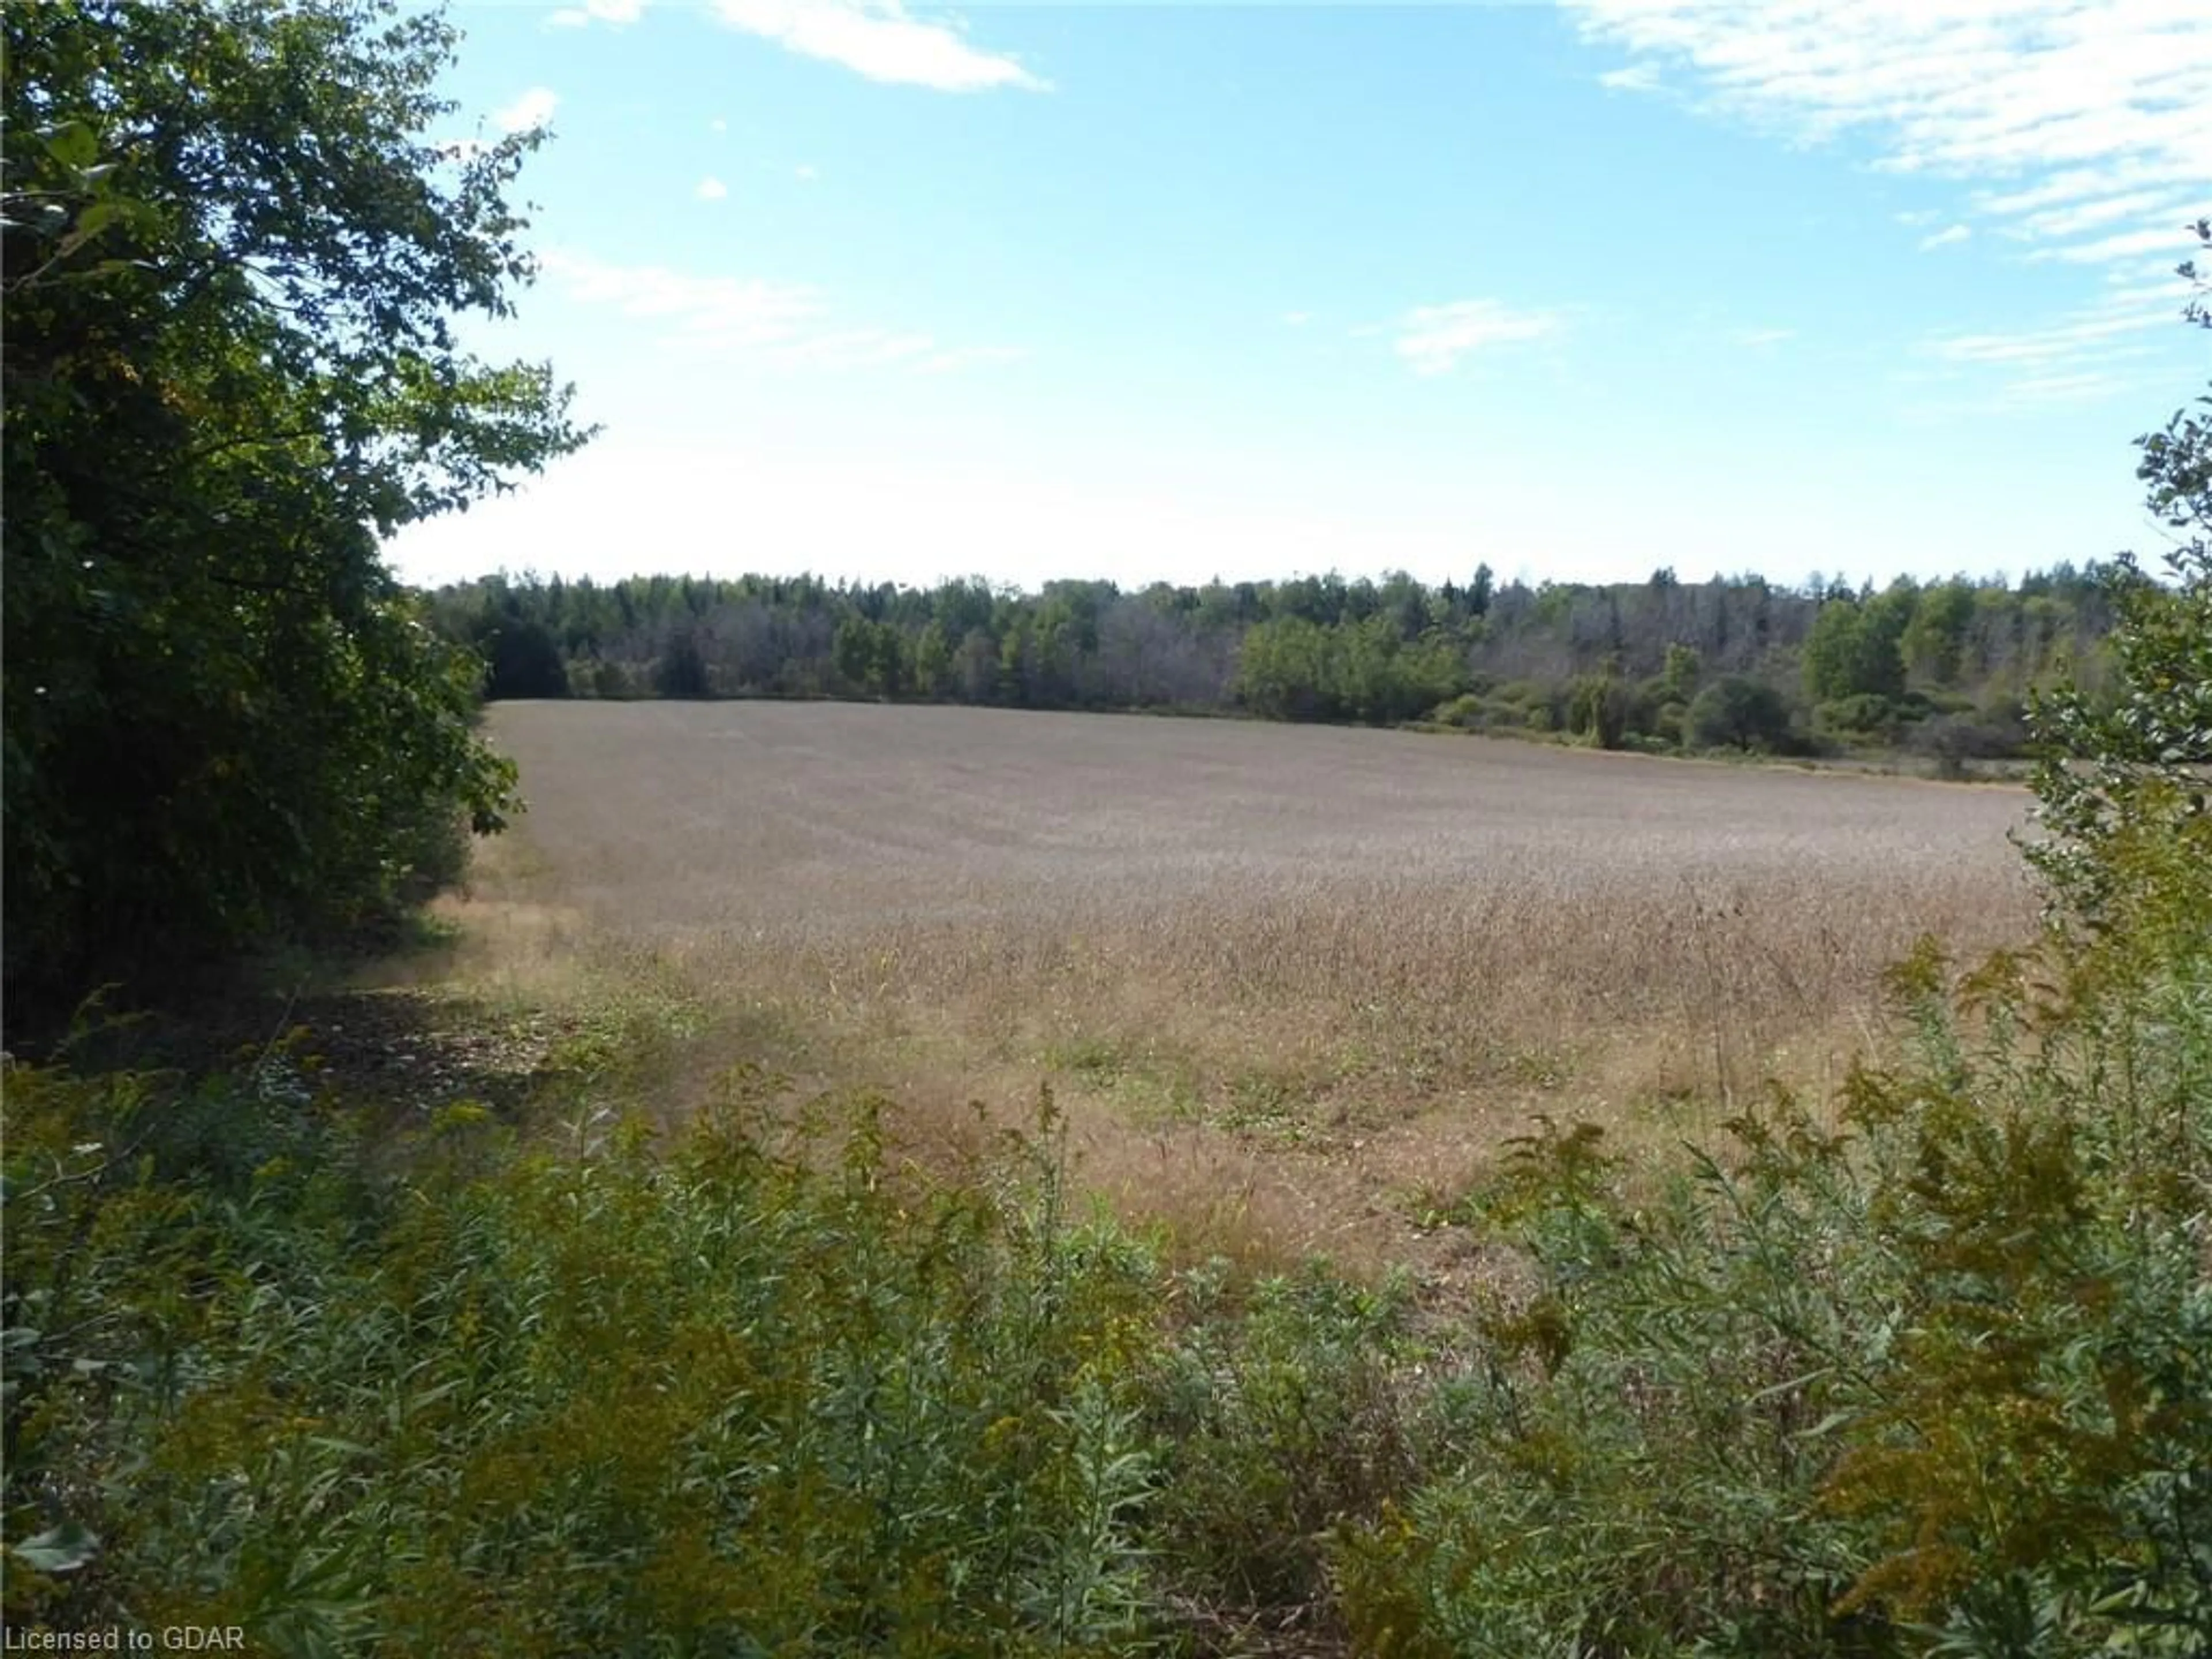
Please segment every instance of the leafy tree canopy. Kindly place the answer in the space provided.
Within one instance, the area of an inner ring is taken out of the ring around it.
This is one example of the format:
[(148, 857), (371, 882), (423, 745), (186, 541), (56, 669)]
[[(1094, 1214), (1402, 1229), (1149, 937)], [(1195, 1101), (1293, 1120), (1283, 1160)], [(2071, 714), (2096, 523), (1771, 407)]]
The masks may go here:
[(407, 522), (461, 507), (585, 442), (548, 367), (481, 363), (456, 343), (457, 316), (503, 316), (533, 270), (506, 193), (541, 132), (471, 146), (434, 142), (453, 106), (433, 92), (459, 36), (441, 16), (404, 15), (393, 0), (191, 0), (163, 6), (61, 0), (4, 10), (5, 531), (7, 980), (65, 989), (86, 976), (241, 949), (283, 931), (361, 922), (454, 849), (449, 830), (463, 811), (489, 830), (511, 804), (512, 774), (470, 730), (480, 667), (427, 629), (379, 556), (379, 540)]
[[(2119, 619), (2113, 638), (2117, 684), (2101, 702), (2069, 685), (2037, 701), (2034, 727), (2043, 757), (2036, 784), (2044, 839), (2029, 851), (2070, 917), (2154, 954), (2161, 936), (2177, 928), (2201, 945), (2212, 920), (2212, 415), (2182, 410), (2161, 430), (2142, 437), (2138, 477), (2148, 487), (2148, 507), (2175, 535), (2164, 557), (2170, 580), (2156, 581), (2125, 556), (2105, 573)], [(2186, 314), (2197, 325), (2212, 330), (2212, 273), (2192, 262), (2179, 268), (2198, 288)], [(2196, 234), (2212, 250), (2212, 221), (2199, 221)], [(2196, 406), (2212, 412), (2212, 395)]]

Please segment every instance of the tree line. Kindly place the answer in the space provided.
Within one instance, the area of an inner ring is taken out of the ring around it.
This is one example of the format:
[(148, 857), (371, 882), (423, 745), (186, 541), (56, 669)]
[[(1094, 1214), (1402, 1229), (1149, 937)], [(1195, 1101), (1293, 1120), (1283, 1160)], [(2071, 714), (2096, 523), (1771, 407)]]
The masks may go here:
[(1464, 582), (1328, 576), (1124, 589), (1108, 580), (1052, 580), (1031, 592), (971, 577), (924, 588), (773, 577), (638, 576), (611, 583), (501, 574), (440, 589), (429, 613), (446, 637), (484, 656), (489, 698), (845, 697), (1063, 709), (1147, 709), (1385, 726), (1423, 720), (1476, 730), (1555, 732), (1612, 749), (1740, 748), (1785, 753), (1906, 744), (1951, 761), (2018, 753), (2027, 699), (2067, 666), (2094, 689), (2119, 592), (2139, 577), (2121, 563), (2089, 563), (2007, 580), (1898, 580), (1881, 591), (1818, 578), (1796, 589), (1750, 575), (1687, 584), (1663, 568), (1642, 583), (1499, 583), (1486, 564)]

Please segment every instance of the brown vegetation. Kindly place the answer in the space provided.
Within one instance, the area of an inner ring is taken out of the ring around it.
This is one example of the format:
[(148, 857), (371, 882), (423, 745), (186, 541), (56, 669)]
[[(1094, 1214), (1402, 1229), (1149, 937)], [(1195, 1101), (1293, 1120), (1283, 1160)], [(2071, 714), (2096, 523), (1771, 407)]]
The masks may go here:
[(1773, 1075), (1808, 1083), (1832, 1078), (1872, 1026), (1881, 970), (1927, 932), (1969, 955), (2023, 936), (2033, 903), (2008, 839), (2027, 801), (2016, 791), (1652, 760), (1413, 734), (969, 709), (744, 703), (501, 707), (492, 732), (519, 763), (532, 813), (479, 878), (472, 924), (508, 976), (614, 961), (678, 986), (726, 1039), (709, 1052), (765, 1058), (801, 1079), (889, 1085), (905, 1103), (914, 1146), (958, 1133), (972, 1099), (1011, 1112), (1048, 1078), (1080, 1129), (1092, 1184), (1209, 1249), (1273, 1255), (1324, 1247), (1342, 1259), (1403, 1246), (1406, 1224), (1449, 1201), (1534, 1113), (1604, 1121), (1633, 1141), (1702, 1128)]

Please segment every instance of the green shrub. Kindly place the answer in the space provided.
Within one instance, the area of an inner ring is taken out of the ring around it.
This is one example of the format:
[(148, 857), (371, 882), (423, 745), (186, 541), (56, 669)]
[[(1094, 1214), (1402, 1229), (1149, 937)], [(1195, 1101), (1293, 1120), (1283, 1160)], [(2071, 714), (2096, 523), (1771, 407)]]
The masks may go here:
[(155, 1080), (10, 1067), (7, 1100), (8, 1613), (11, 1625), (241, 1624), (266, 1650), (477, 1653), (721, 1651), (1129, 1652), (1146, 1647), (1157, 1627), (1137, 1527), (1157, 1484), (1155, 1457), (1138, 1442), (1133, 1374), (1151, 1267), (1141, 1254), (1065, 1222), (1049, 1148), (1025, 1142), (957, 1188), (916, 1185), (885, 1164), (874, 1102), (841, 1106), (834, 1140), (787, 1155), (768, 1152), (750, 1083), (663, 1153), (640, 1127), (600, 1123), (572, 1152), (532, 1151), (477, 1109), (452, 1109), (419, 1136), (396, 1176), (373, 1181), (346, 1121), (289, 1086), (270, 1093), (240, 1075), (191, 1092)]
[(1437, 705), (1428, 718), (1436, 724), (1480, 730), (1480, 717), (1486, 699), (1473, 692), (1467, 692)]
[(1589, 1129), (1531, 1139), (1484, 1209), (1539, 1268), (1536, 1287), (1487, 1319), (1488, 1359), (1456, 1394), (1461, 1452), (1389, 1517), (1338, 1528), (1332, 1560), (1362, 1650), (1470, 1653), (2195, 1653), (2212, 1610), (2212, 1488), (2202, 1475), (2212, 1434), (2212, 1298), (2198, 1233), (2212, 1206), (2212, 969), (2201, 959), (2152, 1018), (2090, 997), (2046, 1005), (2028, 959), (1998, 962), (1958, 988), (1972, 1022), (1958, 1017), (1941, 960), (1927, 951), (1897, 978), (1916, 1035), (1894, 1068), (1856, 1073), (1834, 1129), (1786, 1097), (1730, 1125), (1732, 1148), (1632, 1206)]
[(1815, 729), (1848, 741), (1886, 743), (1893, 742), (1905, 720), (1899, 704), (1886, 696), (1859, 695), (1820, 703), (1814, 711)]
[(1292, 1613), (1314, 1601), (1323, 1583), (1322, 1542), (1328, 1529), (1348, 1516), (1371, 1518), (1409, 1487), (1417, 1460), (1397, 1387), (1400, 1365), (1409, 1346), (1410, 1286), (1400, 1279), (1375, 1291), (1348, 1285), (1316, 1263), (1299, 1276), (1261, 1281), (1243, 1309), (1229, 1305), (1219, 1265), (1185, 1273), (1177, 1285), (1176, 1328), (1151, 1362), (1149, 1424), (1167, 1451), (1156, 1507), (1156, 1547), (1164, 1568), (1187, 1593), (1211, 1605), (1258, 1615)]
[(1741, 676), (1724, 676), (1700, 690), (1686, 711), (1688, 741), (1698, 748), (1735, 748), (1749, 751), (1781, 752), (1791, 745), (1790, 707), (1780, 693), (1759, 681)]

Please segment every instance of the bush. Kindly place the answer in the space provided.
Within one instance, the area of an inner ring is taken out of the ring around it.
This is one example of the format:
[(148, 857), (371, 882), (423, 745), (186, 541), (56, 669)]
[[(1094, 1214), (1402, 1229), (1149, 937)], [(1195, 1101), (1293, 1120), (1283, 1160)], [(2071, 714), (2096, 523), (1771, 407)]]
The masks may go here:
[(1966, 714), (1946, 714), (1931, 718), (1912, 729), (1905, 744), (1911, 752), (1934, 759), (1940, 775), (1955, 779), (1967, 775), (1968, 763), (2014, 758), (2024, 753), (2027, 736), (2023, 726), (1991, 723)]
[[(1355, 1646), (1374, 1653), (2142, 1655), (2202, 1659), (2212, 1620), (2212, 825), (2203, 769), (2212, 763), (2212, 551), (2201, 533), (2158, 586), (2121, 562), (2111, 700), (2063, 689), (2037, 705), (2039, 813), (2046, 837), (2028, 849), (2054, 899), (2046, 937), (1956, 977), (1931, 940), (1891, 974), (1897, 1024), (1887, 1045), (1852, 1070), (1832, 1109), (1808, 1109), (1780, 1091), (1668, 1186), (1631, 1198), (1593, 1127), (1528, 1136), (1480, 1208), (1526, 1253), (1535, 1282), (1486, 1320), (1487, 1361), (1457, 1392), (1462, 1456), (1379, 1519), (1336, 1529), (1332, 1560)], [(2145, 444), (2155, 505), (2212, 530), (2212, 427), (2180, 422)]]
[(1901, 711), (1889, 697), (1862, 694), (1822, 703), (1814, 709), (1814, 729), (1845, 741), (1887, 744), (1894, 741), (1902, 721)]
[(1954, 1015), (1944, 964), (1926, 950), (1895, 978), (1911, 1052), (1850, 1079), (1838, 1128), (1785, 1097), (1730, 1124), (1732, 1143), (1653, 1198), (1631, 1202), (1593, 1131), (1549, 1131), (1525, 1140), (1486, 1209), (1539, 1267), (1538, 1284), (1486, 1321), (1492, 1356), (1455, 1395), (1460, 1454), (1392, 1514), (1335, 1532), (1332, 1556), (1356, 1647), (1376, 1652), (1807, 1654), (2194, 1654), (2212, 1619), (2212, 1490), (2201, 1455), (2212, 1440), (2212, 1299), (2197, 1235), (2212, 1201), (2212, 963), (2200, 957), (2152, 1024), (2094, 995), (2043, 1006), (2026, 960), (2002, 961), (1959, 983), (1972, 1025)]
[(1742, 676), (1725, 676), (1705, 688), (1690, 705), (1686, 714), (1689, 742), (1698, 748), (1735, 748), (1749, 751), (1782, 752), (1791, 745), (1790, 707), (1780, 693), (1761, 682)]
[(1254, 1288), (1249, 1305), (1231, 1312), (1218, 1266), (1186, 1273), (1178, 1286), (1180, 1328), (1155, 1357), (1149, 1425), (1165, 1448), (1153, 1539), (1164, 1571), (1190, 1595), (1246, 1615), (1291, 1614), (1313, 1601), (1322, 1583), (1327, 1530), (1349, 1517), (1371, 1519), (1411, 1485), (1416, 1462), (1395, 1385), (1401, 1352), (1410, 1347), (1410, 1285), (1400, 1279), (1373, 1292), (1346, 1285), (1317, 1264), (1298, 1277), (1268, 1279)]

